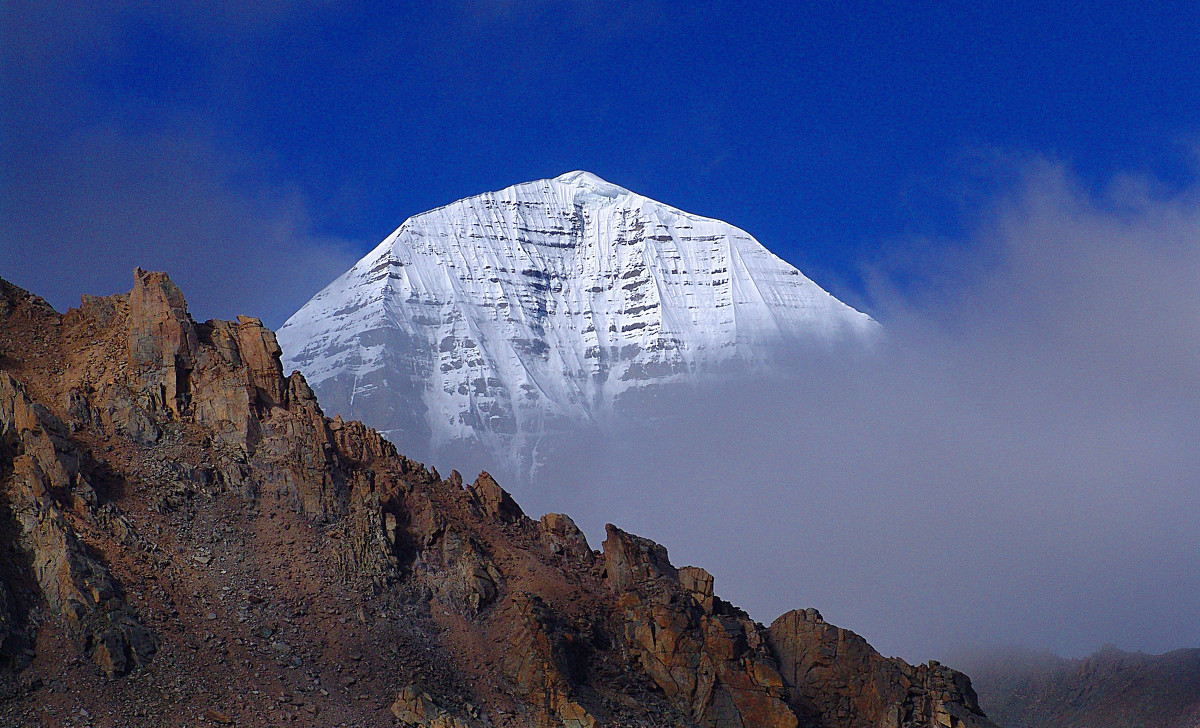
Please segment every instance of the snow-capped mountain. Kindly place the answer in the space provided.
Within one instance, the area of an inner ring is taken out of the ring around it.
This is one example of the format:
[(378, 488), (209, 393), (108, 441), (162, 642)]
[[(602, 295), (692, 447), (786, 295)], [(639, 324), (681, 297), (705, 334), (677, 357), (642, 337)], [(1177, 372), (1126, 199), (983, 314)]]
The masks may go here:
[(602, 422), (638, 394), (666, 383), (696, 381), (707, 373), (764, 362), (778, 345), (869, 337), (878, 325), (867, 316), (843, 304), (741, 230), (727, 223), (687, 213), (578, 171), (467, 198), (408, 219), (363, 259), (306, 303), (277, 333), (288, 366), (301, 369), (329, 412), (361, 419), (384, 432), (404, 451), (426, 458), (446, 447), (475, 444), (510, 457), (527, 457), (542, 437), (571, 424)]

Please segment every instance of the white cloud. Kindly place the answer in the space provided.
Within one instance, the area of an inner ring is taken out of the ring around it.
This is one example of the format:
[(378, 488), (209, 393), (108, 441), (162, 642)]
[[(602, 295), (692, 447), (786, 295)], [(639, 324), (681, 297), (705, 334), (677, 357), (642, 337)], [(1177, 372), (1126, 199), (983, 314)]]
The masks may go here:
[(703, 564), (718, 576), (718, 592), (768, 621), (789, 608), (815, 605), (833, 622), (862, 633), (884, 650), (923, 660), (965, 645), (1010, 642), (1080, 654), (1110, 642), (1128, 648), (1160, 651), (1199, 642), (1200, 583), (1194, 577), (1200, 553), (1200, 242), (1200, 199), (1194, 189), (1171, 194), (1153, 192), (1159, 185), (1118, 180), (1099, 196), (1086, 193), (1063, 166), (1037, 160), (1021, 165), (1016, 185), (993, 201), (973, 237), (951, 255), (946, 244), (913, 243), (910, 262), (919, 272), (941, 267), (926, 288), (902, 294), (884, 285), (875, 296), (889, 339), (872, 357), (804, 358), (789, 379), (728, 387), (679, 402), (671, 424), (623, 437), (592, 463), (576, 455), (526, 497), (538, 508), (574, 511), (594, 538), (606, 519), (665, 543), (676, 561)]

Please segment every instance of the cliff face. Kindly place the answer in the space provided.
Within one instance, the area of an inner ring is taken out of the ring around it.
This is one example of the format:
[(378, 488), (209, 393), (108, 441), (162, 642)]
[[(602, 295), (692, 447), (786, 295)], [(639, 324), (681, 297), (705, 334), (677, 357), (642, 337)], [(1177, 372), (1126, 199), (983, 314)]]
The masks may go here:
[(713, 578), (700, 568), (672, 566), (663, 547), (610, 526), (602, 553), (591, 549), (570, 518), (552, 513), (534, 522), (486, 472), (467, 487), (456, 471), (446, 478), (398, 454), (389, 442), (359, 423), (326, 418), (301, 375), (284, 376), (275, 337), (254, 318), (198, 323), (190, 319), (182, 294), (164, 274), (138, 271), (130, 294), (90, 299), (62, 316), (22, 290), (0, 281), (0, 528), (8, 545), (0, 565), (0, 724), (59, 725), (71, 720), (111, 726), (209, 723), (466, 726), (596, 726), (827, 727), (988, 726), (965, 676), (935, 665), (915, 667), (879, 656), (859, 637), (824, 623), (813, 610), (787, 614), (768, 629), (713, 594)]

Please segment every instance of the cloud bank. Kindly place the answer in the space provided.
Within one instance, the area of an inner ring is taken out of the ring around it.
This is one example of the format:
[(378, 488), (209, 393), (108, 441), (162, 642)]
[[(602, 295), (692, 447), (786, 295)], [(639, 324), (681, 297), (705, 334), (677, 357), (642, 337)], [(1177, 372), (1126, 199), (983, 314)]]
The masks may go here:
[[(621, 431), (603, 442), (580, 439), (573, 453), (521, 494), (533, 509), (573, 512), (595, 543), (606, 519), (668, 545), (675, 562), (701, 564), (716, 574), (718, 593), (768, 622), (789, 608), (815, 606), (831, 621), (861, 633), (884, 651), (923, 661), (969, 645), (1022, 644), (1077, 655), (1110, 643), (1154, 652), (1200, 643), (1200, 411), (1200, 202), (1196, 189), (1166, 194), (1148, 179), (1122, 177), (1097, 195), (1083, 190), (1063, 166), (1036, 160), (1022, 164), (1016, 185), (993, 201), (965, 245), (908, 245), (923, 252), (903, 267), (876, 271), (873, 297), (888, 337), (869, 354), (797, 355), (784, 375), (677, 396), (654, 428)], [(900, 290), (887, 281), (922, 279)]]

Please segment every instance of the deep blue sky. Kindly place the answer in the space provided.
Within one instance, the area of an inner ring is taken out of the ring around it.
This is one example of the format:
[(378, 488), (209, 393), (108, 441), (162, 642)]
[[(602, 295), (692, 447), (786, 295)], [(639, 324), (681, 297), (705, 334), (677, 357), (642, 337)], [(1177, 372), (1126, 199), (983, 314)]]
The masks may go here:
[[(1170, 182), (1191, 178), (1188, 154), (1200, 117), (1200, 5), (1189, 3), (937, 3), (649, 2), (484, 0), (436, 3), (309, 2), (245, 11), (207, 2), (179, 3), (164, 11), (149, 3), (4, 5), (4, 216), (2, 272), (64, 306), (76, 302), (80, 285), (121, 290), (132, 263), (169, 268), (196, 288), (212, 285), (177, 249), (212, 248), (208, 266), (245, 248), (256, 249), (241, 269), (271, 268), (276, 259), (335, 251), (304, 280), (246, 293), (253, 279), (231, 275), (232, 295), (198, 302), (207, 314), (232, 316), (222, 305), (256, 306), (275, 325), (323, 282), (413, 214), (482, 191), (581, 168), (665, 202), (737, 224), (837, 293), (863, 306), (860, 267), (887, 254), (897, 239), (955, 233), (988, 184), (995, 156), (1037, 154), (1067, 161), (1086, 182), (1101, 183), (1117, 170), (1147, 170)], [(69, 256), (94, 253), (116, 260), (111, 283), (97, 270), (87, 281), (62, 281), (49, 263), (59, 247)], [(67, 221), (89, 241), (83, 252), (54, 221)], [(173, 208), (210, 216), (178, 228)]]

